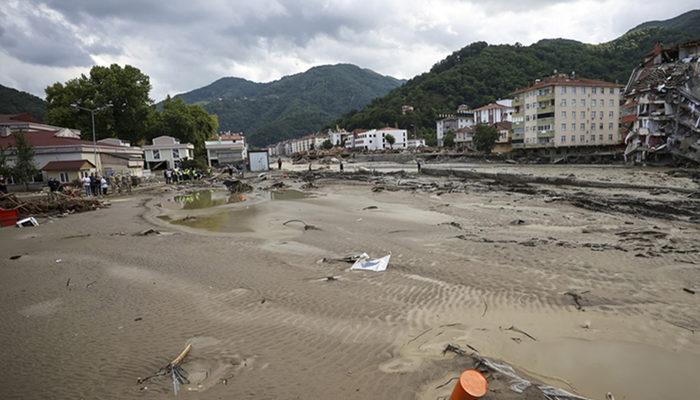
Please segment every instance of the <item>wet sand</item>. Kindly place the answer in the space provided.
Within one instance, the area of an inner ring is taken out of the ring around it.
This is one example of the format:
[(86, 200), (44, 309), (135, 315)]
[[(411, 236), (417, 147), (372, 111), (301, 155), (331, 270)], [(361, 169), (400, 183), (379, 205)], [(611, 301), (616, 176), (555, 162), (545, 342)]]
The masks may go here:
[[(447, 344), (476, 348), (481, 355), (505, 361), (527, 376), (593, 399), (603, 399), (608, 391), (620, 399), (688, 399), (700, 397), (700, 383), (696, 378), (700, 363), (700, 297), (681, 290), (700, 286), (698, 223), (594, 211), (559, 202), (545, 203), (543, 197), (475, 186), (472, 191), (440, 194), (428, 191), (372, 191), (371, 183), (325, 180), (307, 197), (292, 195), (272, 200), (267, 191), (257, 191), (242, 201), (216, 203), (216, 207), (173, 207), (174, 190), (116, 199), (110, 208), (43, 222), (38, 228), (0, 229), (0, 318), (4, 321), (0, 330), (7, 367), (0, 377), (0, 397), (9, 399), (82, 398), (172, 398), (172, 384), (165, 377), (137, 385), (137, 378), (153, 374), (190, 342), (194, 346), (184, 365), (193, 383), (183, 386), (184, 398), (289, 399), (433, 399), (450, 394), (451, 384), (438, 388), (466, 366), (461, 357), (441, 352)], [(385, 273), (349, 271), (350, 264), (332, 259), (364, 251), (375, 257), (393, 255)], [(628, 179), (624, 170), (578, 169), (574, 174), (620, 181)], [(650, 169), (651, 179), (669, 186), (693, 187), (694, 183)], [(490, 392), (486, 398), (505, 399), (512, 395), (507, 388)], [(302, 224), (282, 224), (289, 219), (300, 219), (320, 230), (304, 230)], [(583, 293), (579, 311), (567, 292)], [(161, 235), (133, 236), (152, 227)], [(565, 169), (542, 169), (542, 174), (561, 174)], [(607, 196), (619, 191), (586, 188)], [(297, 188), (302, 182), (285, 181)], [(670, 192), (661, 196), (686, 196)]]

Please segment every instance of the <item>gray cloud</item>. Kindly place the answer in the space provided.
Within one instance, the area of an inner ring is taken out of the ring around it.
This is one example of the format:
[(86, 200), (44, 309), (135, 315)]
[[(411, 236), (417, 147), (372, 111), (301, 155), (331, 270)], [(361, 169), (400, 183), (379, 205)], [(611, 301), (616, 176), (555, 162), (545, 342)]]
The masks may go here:
[(474, 41), (483, 40), (492, 43), (531, 43), (543, 38), (562, 37), (593, 43), (611, 40), (642, 21), (672, 17), (697, 5), (697, 0), (676, 0), (662, 10), (635, 6), (634, 0), (431, 0), (382, 0), (357, 2), (353, 0), (204, 0), (5, 0), (0, 15), (0, 81), (42, 96), (37, 90), (58, 79), (66, 80), (88, 70), (91, 64), (133, 64), (151, 77), (155, 99), (205, 85), (223, 76), (236, 76), (259, 81), (268, 81), (322, 64), (348, 62), (401, 78), (408, 78), (425, 71), (446, 55)]

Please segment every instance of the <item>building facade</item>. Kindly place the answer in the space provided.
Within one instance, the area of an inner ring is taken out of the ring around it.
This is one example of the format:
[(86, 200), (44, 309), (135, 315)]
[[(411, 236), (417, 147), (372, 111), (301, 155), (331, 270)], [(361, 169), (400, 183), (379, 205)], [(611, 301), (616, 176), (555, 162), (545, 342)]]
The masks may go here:
[(241, 134), (226, 133), (218, 136), (217, 140), (205, 141), (205, 148), (206, 148), (208, 164), (210, 167), (225, 164), (239, 162), (247, 158), (247, 147), (245, 143), (245, 137)]
[(194, 144), (182, 143), (176, 138), (168, 136), (161, 136), (153, 139), (152, 144), (143, 146), (144, 156), (146, 167), (151, 170), (170, 169), (179, 168), (180, 164), (182, 160), (190, 160), (194, 158)]
[(475, 122), (477, 124), (487, 124), (491, 125), (502, 122), (512, 122), (513, 112), (512, 99), (505, 99), (482, 106), (473, 110)]
[(621, 85), (603, 81), (570, 77), (566, 75), (555, 75), (541, 80), (536, 80), (534, 84), (514, 92), (513, 134), (512, 141), (513, 148), (534, 148), (618, 145), (623, 143), (619, 128)]
[(455, 132), (460, 129), (475, 125), (474, 112), (465, 110), (464, 106), (460, 106), (457, 114), (440, 115), (441, 119), (436, 121), (436, 135), (438, 146), (444, 146), (444, 137), (449, 131)]
[[(369, 130), (355, 133), (345, 141), (345, 147), (349, 149), (356, 149), (372, 151), (392, 149), (403, 149), (408, 147), (407, 138), (407, 131), (403, 129), (393, 128), (386, 128)], [(393, 136), (395, 141), (392, 146), (386, 139), (387, 135)]]

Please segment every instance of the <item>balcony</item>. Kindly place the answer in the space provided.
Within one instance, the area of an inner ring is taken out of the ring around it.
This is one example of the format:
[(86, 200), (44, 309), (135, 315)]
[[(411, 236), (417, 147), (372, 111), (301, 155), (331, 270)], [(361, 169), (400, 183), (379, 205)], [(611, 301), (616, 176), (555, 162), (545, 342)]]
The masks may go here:
[(538, 131), (537, 134), (537, 138), (552, 138), (556, 135), (555, 134), (554, 130), (549, 130), (545, 131)]

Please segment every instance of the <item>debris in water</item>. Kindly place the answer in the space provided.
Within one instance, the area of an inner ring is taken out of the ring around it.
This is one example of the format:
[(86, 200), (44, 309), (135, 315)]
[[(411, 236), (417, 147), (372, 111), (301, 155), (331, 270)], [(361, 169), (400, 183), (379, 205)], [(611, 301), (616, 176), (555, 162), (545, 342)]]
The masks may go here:
[(190, 383), (187, 377), (187, 373), (181, 366), (184, 359), (189, 353), (191, 351), (192, 345), (188, 344), (184, 350), (172, 361), (151, 375), (144, 378), (138, 378), (136, 383), (141, 384), (154, 378), (160, 376), (164, 376), (170, 373), (173, 383), (174, 394), (177, 395), (180, 389), (181, 384), (188, 384)]

